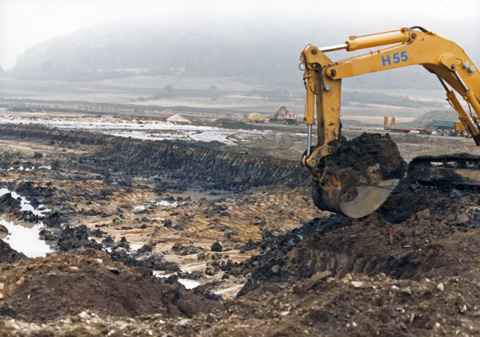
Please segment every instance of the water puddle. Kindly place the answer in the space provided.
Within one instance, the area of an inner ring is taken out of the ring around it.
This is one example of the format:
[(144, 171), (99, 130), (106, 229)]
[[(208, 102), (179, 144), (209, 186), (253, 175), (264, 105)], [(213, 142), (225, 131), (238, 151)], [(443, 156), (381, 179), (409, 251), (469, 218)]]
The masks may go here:
[[(45, 257), (47, 253), (51, 253), (52, 251), (51, 247), (44, 241), (40, 239), (39, 233), (44, 227), (43, 223), (32, 224), (28, 223), (16, 224), (10, 221), (4, 219), (0, 219), (0, 225), (4, 227), (0, 232), (0, 239), (2, 239), (9, 244), (11, 248), (26, 255), (28, 258), (41, 257)], [(0, 188), (0, 197), (10, 192), (13, 199), (20, 200), (21, 211), (28, 211), (39, 217), (43, 217), (52, 210), (44, 208), (44, 205), (40, 205), (35, 209), (30, 202), (26, 198), (4, 188)]]
[(21, 211), (29, 211), (33, 213), (35, 215), (40, 217), (44, 217), (46, 212), (47, 213), (51, 211), (52, 210), (46, 208), (41, 204), (35, 209), (28, 200), (24, 197), (19, 195), (15, 192), (10, 192), (8, 189), (4, 188), (0, 188), (0, 197), (8, 193), (11, 193), (12, 198), (13, 198), (18, 200), (20, 198)]
[(178, 281), (187, 289), (192, 289), (202, 284), (199, 282), (194, 280), (186, 279), (179, 278)]
[(9, 244), (11, 248), (26, 255), (28, 258), (41, 257), (45, 257), (47, 253), (51, 253), (52, 251), (51, 247), (44, 241), (40, 239), (39, 232), (44, 228), (43, 223), (33, 224), (17, 224), (1, 219), (0, 221), (0, 225), (5, 226), (8, 231), (8, 234), (4, 233), (1, 234), (0, 238)]
[(51, 170), (51, 166), (49, 165), (44, 165), (28, 167), (25, 167), (21, 165), (18, 167), (10, 167), (7, 169), (1, 169), (0, 167), (0, 171), (17, 171), (15, 170), (22, 171), (26, 171), (26, 172), (34, 170), (41, 169)]
[[(229, 139), (230, 136), (238, 134), (238, 129), (231, 129), (212, 126), (206, 126), (186, 125), (160, 121), (152, 122), (142, 122), (117, 120), (116, 122), (108, 121), (100, 119), (92, 121), (66, 120), (33, 119), (27, 118), (0, 118), (0, 123), (11, 124), (26, 124), (45, 125), (65, 130), (74, 129), (93, 130), (114, 136), (127, 137), (138, 139), (158, 140), (173, 139), (200, 141), (210, 142), (215, 141), (230, 145), (235, 145), (235, 142)], [(242, 130), (242, 133), (257, 135), (262, 135), (266, 133), (271, 133), (271, 130)]]
[(162, 201), (156, 202), (157, 207), (158, 206), (169, 207), (177, 207), (178, 205), (177, 201), (171, 202), (164, 200), (160, 200)]

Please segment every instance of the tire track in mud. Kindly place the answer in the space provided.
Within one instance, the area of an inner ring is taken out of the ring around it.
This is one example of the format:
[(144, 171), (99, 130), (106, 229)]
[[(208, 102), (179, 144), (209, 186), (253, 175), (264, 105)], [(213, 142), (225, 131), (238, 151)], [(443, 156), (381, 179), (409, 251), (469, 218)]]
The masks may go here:
[(222, 144), (215, 142), (208, 143), (180, 141), (151, 141), (102, 135), (78, 131), (63, 131), (39, 126), (9, 125), (0, 125), (0, 139), (42, 142), (68, 147), (81, 144), (98, 146), (98, 150), (91, 154), (82, 156), (74, 168), (83, 168), (98, 172), (105, 169), (128, 175), (160, 175), (162, 180), (175, 180), (180, 181), (176, 186), (191, 184), (204, 188), (237, 191), (241, 191), (253, 187), (266, 186), (276, 184), (283, 184), (290, 187), (297, 186), (307, 186), (310, 181), (310, 173), (299, 164), (299, 160), (289, 160), (238, 153)]

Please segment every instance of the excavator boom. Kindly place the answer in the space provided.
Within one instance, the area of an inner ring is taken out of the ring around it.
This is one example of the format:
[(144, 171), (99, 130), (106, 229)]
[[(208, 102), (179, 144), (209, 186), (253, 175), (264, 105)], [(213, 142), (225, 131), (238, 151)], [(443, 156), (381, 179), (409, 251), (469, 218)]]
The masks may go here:
[[(416, 65), (420, 65), (437, 76), (447, 93), (447, 100), (459, 116), (460, 120), (476, 145), (480, 145), (480, 74), (471, 60), (457, 44), (419, 27), (412, 27), (393, 31), (361, 36), (351, 36), (344, 44), (321, 48), (309, 46), (302, 50), (301, 59), (304, 69), (303, 77), (306, 89), (305, 118), (308, 129), (308, 140), (307, 149), (301, 163), (313, 172), (313, 198), (319, 208), (345, 214), (352, 217), (366, 216), (380, 207), (402, 177), (401, 172), (390, 167), (386, 171), (384, 160), (398, 161), (400, 166), (406, 166), (396, 156), (387, 158), (384, 153), (375, 153), (376, 160), (369, 160), (360, 168), (345, 167), (340, 170), (332, 156), (338, 156), (345, 141), (341, 135), (340, 108), (341, 87), (342, 79), (365, 74)], [(339, 50), (353, 51), (381, 47), (361, 55), (334, 62), (327, 57), (327, 52)], [(316, 117), (318, 142), (315, 146), (311, 147), (312, 128)], [(453, 92), (460, 94), (469, 108), (468, 114)], [(367, 145), (381, 148), (391, 139), (385, 139), (380, 142)], [(365, 159), (358, 157), (356, 161), (360, 163)], [(389, 151), (396, 152), (388, 146)]]

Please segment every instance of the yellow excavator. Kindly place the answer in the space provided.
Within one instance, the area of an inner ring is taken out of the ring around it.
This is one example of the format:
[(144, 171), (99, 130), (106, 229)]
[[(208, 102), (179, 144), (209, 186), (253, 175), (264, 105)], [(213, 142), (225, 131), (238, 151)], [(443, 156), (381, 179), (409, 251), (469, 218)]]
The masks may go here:
[[(303, 78), (306, 90), (305, 118), (308, 129), (307, 149), (301, 161), (313, 174), (312, 189), (313, 200), (318, 208), (358, 218), (368, 215), (380, 207), (405, 175), (406, 165), (388, 136), (360, 136), (358, 140), (347, 141), (341, 134), (340, 109), (341, 85), (342, 79), (365, 74), (416, 65), (421, 65), (430, 72), (436, 75), (446, 91), (447, 100), (457, 113), (466, 130), (477, 146), (480, 145), (480, 73), (466, 54), (456, 43), (441, 37), (421, 27), (416, 26), (393, 31), (360, 36), (352, 36), (343, 44), (320, 48), (310, 45), (301, 50), (301, 65), (304, 71)], [(458, 156), (418, 157), (411, 161), (408, 168), (408, 174), (418, 181), (435, 182), (435, 177), (439, 177), (438, 181), (449, 180), (457, 184), (480, 185), (479, 167), (480, 158), (462, 154)], [(354, 51), (381, 47), (361, 55), (334, 62), (327, 57), (326, 53), (339, 50)], [(318, 144), (312, 147), (312, 127), (316, 122), (318, 133)], [(461, 95), (469, 109), (468, 114), (453, 91)]]

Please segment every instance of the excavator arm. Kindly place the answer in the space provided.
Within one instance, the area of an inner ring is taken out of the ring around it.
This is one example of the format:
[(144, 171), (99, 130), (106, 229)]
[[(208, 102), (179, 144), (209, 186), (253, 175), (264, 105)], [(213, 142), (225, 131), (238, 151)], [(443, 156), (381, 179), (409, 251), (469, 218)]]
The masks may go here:
[[(308, 139), (307, 150), (302, 160), (302, 164), (309, 168), (314, 175), (314, 199), (318, 207), (355, 217), (363, 216), (372, 212), (382, 204), (398, 182), (379, 179), (372, 181), (371, 177), (365, 176), (356, 182), (357, 186), (343, 186), (338, 176), (326, 176), (323, 162), (325, 157), (329, 156), (337, 150), (341, 131), (340, 112), (341, 85), (342, 79), (365, 74), (416, 65), (421, 65), (430, 72), (436, 75), (447, 92), (447, 100), (457, 112), (460, 120), (477, 145), (480, 145), (480, 74), (469, 57), (457, 44), (419, 27), (415, 27), (364, 36), (351, 36), (344, 44), (322, 48), (311, 46), (304, 48), (301, 53), (301, 60), (305, 69), (303, 77), (306, 89), (305, 117), (308, 130)], [(326, 56), (327, 52), (339, 50), (353, 51), (384, 46), (380, 49), (339, 61), (334, 62)], [(315, 147), (311, 146), (312, 127), (315, 123), (315, 106), (317, 123), (318, 143)], [(455, 96), (454, 90), (463, 97), (469, 108), (468, 114)], [(352, 193), (357, 197), (352, 200)]]

